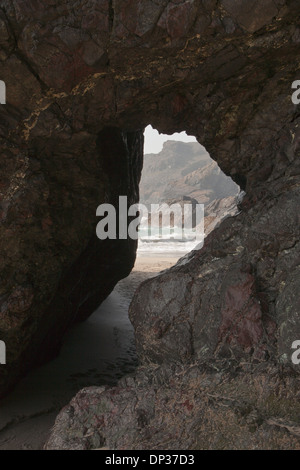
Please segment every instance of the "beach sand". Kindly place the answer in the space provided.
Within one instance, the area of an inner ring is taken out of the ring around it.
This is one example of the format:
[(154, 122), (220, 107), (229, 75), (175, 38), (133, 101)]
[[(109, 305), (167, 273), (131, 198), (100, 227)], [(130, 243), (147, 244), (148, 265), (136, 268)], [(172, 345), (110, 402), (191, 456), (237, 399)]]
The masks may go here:
[(111, 294), (87, 321), (73, 327), (66, 337), (59, 356), (52, 361), (33, 371), (19, 383), (11, 394), (0, 402), (0, 450), (37, 450), (42, 449), (58, 413), (82, 387), (94, 385), (114, 385), (121, 376), (134, 371), (138, 364), (135, 349), (133, 329), (128, 318), (128, 308), (133, 295), (140, 283), (175, 264), (180, 256), (175, 254), (139, 254), (133, 271), (127, 278), (120, 281)]

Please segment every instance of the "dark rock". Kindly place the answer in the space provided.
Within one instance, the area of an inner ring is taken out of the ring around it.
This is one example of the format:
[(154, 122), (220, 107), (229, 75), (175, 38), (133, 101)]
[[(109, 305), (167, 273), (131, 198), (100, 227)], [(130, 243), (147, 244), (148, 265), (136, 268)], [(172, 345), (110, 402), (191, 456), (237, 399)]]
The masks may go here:
[(222, 0), (221, 2), (225, 9), (236, 21), (243, 28), (249, 32), (255, 32), (268, 24), (272, 19), (278, 15), (280, 7), (284, 5), (284, 1), (280, 6), (280, 2), (276, 2), (273, 0), (266, 0), (263, 2), (258, 2), (255, 0), (249, 0), (246, 2), (241, 2), (237, 0)]

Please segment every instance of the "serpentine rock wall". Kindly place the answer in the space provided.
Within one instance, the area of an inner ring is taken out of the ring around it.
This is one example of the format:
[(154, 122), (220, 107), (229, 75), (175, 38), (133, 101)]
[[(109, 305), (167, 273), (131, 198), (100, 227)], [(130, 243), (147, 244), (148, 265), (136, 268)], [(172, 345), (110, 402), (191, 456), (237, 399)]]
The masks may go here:
[(238, 1), (234, 0), (171, 1), (131, 0), (46, 0), (42, 1), (2, 0), (0, 4), (0, 41), (1, 79), (7, 84), (7, 104), (0, 107), (1, 169), (1, 227), (0, 290), (1, 300), (0, 333), (8, 348), (8, 365), (0, 368), (2, 392), (33, 364), (37, 356), (45, 357), (53, 352), (68, 325), (76, 318), (85, 318), (133, 264), (135, 247), (129, 244), (115, 246), (113, 241), (103, 245), (95, 238), (95, 208), (127, 191), (131, 201), (137, 200), (142, 156), (142, 129), (150, 123), (165, 134), (185, 130), (197, 138), (224, 171), (247, 193), (238, 216), (227, 220), (209, 236), (203, 250), (194, 254), (167, 273), (142, 285), (131, 307), (131, 318), (135, 326), (138, 349), (142, 363), (238, 360), (243, 361), (280, 361), (289, 365), (291, 341), (300, 339), (299, 322), (299, 173), (300, 114), (291, 100), (291, 83), (299, 77), (299, 2), (295, 0)]

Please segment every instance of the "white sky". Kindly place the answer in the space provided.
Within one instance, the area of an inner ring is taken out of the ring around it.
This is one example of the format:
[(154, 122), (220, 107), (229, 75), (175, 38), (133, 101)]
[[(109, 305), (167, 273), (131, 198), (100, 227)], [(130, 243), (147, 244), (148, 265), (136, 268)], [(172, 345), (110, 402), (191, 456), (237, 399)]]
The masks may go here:
[(171, 135), (163, 134), (159, 134), (157, 130), (153, 129), (150, 125), (145, 129), (144, 138), (145, 136), (144, 147), (144, 154), (154, 153), (154, 154), (158, 153), (162, 150), (164, 142), (168, 140), (175, 140), (185, 142), (198, 142), (194, 136), (189, 136), (184, 132), (179, 133), (175, 133)]

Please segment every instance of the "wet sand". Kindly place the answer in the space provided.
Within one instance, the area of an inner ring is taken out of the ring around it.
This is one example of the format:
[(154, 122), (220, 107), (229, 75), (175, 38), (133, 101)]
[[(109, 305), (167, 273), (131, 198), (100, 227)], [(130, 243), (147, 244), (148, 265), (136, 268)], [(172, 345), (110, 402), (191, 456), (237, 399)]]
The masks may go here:
[(161, 254), (157, 255), (139, 254), (134, 269), (130, 275), (119, 283), (111, 294), (86, 322), (73, 327), (66, 337), (60, 355), (53, 361), (33, 371), (19, 383), (13, 392), (6, 398), (0, 402), (0, 450), (37, 450), (42, 448), (58, 413), (81, 388), (92, 385), (114, 385), (121, 376), (134, 371), (137, 366), (133, 329), (128, 318), (128, 308), (133, 295), (140, 283), (175, 264), (179, 257), (175, 254)]

